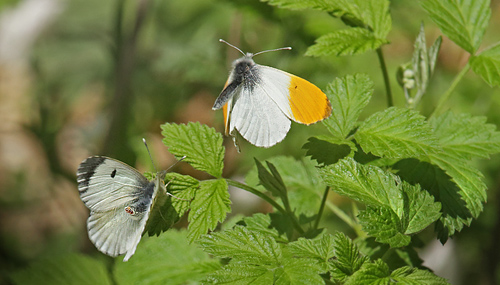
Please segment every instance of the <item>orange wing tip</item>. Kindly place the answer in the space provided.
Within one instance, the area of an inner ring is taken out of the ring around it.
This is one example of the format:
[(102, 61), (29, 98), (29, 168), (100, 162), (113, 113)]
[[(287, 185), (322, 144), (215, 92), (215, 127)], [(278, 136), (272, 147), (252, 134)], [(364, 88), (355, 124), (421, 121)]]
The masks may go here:
[(315, 85), (302, 78), (292, 75), (291, 78), (289, 88), (289, 104), (293, 115), (293, 119), (297, 122), (309, 125), (317, 122), (329, 117), (332, 111), (331, 104), (326, 95)]
[(227, 114), (228, 103), (227, 103), (225, 104), (224, 104), (222, 109), (223, 109), (224, 122), (225, 130), (225, 135), (227, 136), (229, 135), (229, 131), (230, 115)]

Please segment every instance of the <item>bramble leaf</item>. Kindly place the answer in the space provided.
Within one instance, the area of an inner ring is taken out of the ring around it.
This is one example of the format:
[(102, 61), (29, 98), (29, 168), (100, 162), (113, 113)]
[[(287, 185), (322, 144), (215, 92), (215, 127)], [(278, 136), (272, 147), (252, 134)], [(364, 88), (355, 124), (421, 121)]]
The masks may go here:
[(490, 4), (490, 0), (421, 0), (421, 5), (429, 14), (431, 18), (439, 27), (444, 34), (458, 45), (473, 55), (476, 52), (480, 45), (491, 15)]
[(369, 235), (375, 237), (377, 242), (390, 244), (389, 245), (393, 248), (405, 246), (409, 244), (411, 240), (410, 236), (404, 234), (404, 223), (392, 209), (384, 207), (367, 207), (367, 209), (360, 212), (358, 216), (365, 232)]
[(278, 244), (272, 237), (253, 231), (241, 226), (236, 226), (231, 230), (215, 233), (205, 236), (198, 241), (205, 251), (217, 257), (224, 258), (231, 258), (230, 262), (220, 270), (210, 275), (208, 279), (211, 282), (245, 283), (244, 284), (260, 282), (271, 280), (271, 284), (316, 284), (323, 281), (319, 275), (321, 268), (315, 261), (310, 258), (296, 258), (288, 254), (284, 255), (281, 248)]
[(323, 272), (329, 271), (330, 267), (330, 259), (334, 257), (334, 237), (329, 234), (322, 234), (319, 238), (311, 239), (300, 238), (296, 241), (288, 244), (289, 249), (292, 254), (296, 257), (303, 258), (308, 258), (316, 260), (321, 267)]
[(334, 237), (334, 251), (336, 259), (331, 262), (332, 272), (331, 270), (332, 278), (341, 281), (343, 281), (350, 276), (360, 269), (364, 263), (369, 261), (369, 258), (366, 256), (361, 256), (359, 251), (356, 245), (347, 237), (342, 233), (337, 233)]
[(323, 121), (324, 124), (330, 132), (337, 138), (343, 140), (346, 138), (355, 126), (358, 118), (363, 109), (368, 103), (373, 92), (373, 83), (367, 75), (363, 74), (357, 74), (353, 76), (348, 75), (342, 78), (338, 78), (327, 86), (326, 93), (331, 102), (332, 108), (332, 115), (327, 119)]
[(189, 176), (173, 173), (167, 173), (165, 179), (167, 182), (167, 189), (174, 197), (167, 195), (162, 189), (157, 195), (157, 201), (151, 210), (146, 226), (146, 232), (150, 235), (158, 235), (167, 230), (180, 219), (189, 208), (190, 202), (193, 198), (199, 186), (198, 180)]
[(223, 168), (224, 146), (222, 146), (222, 135), (213, 128), (197, 123), (189, 122), (187, 125), (181, 124), (166, 123), (161, 126), (164, 144), (169, 147), (169, 151), (177, 157), (187, 156), (184, 160), (198, 170), (204, 171), (217, 178), (221, 177)]
[(433, 133), (432, 129), (423, 116), (417, 112), (410, 109), (406, 109), (391, 107), (381, 112), (377, 112), (365, 120), (360, 126), (355, 135), (356, 140), (367, 154), (369, 152), (377, 156), (391, 158), (407, 158), (424, 156), (431, 153), (439, 151), (436, 138)]
[(381, 46), (388, 43), (388, 40), (376, 38), (372, 31), (362, 28), (351, 28), (337, 31), (324, 35), (315, 40), (315, 44), (309, 47), (304, 55), (311, 56), (325, 56), (334, 55), (336, 56), (353, 55), (364, 53), (368, 51), (375, 50)]
[(219, 258), (232, 258), (233, 262), (240, 263), (267, 264), (276, 264), (282, 255), (281, 249), (274, 239), (258, 232), (249, 230), (245, 227), (236, 225), (233, 229), (221, 232), (212, 233), (201, 238), (198, 243), (200, 244), (205, 251)]
[(378, 259), (373, 262), (365, 262), (362, 267), (346, 280), (345, 284), (349, 285), (352, 284), (389, 284), (391, 280), (390, 277), (390, 271), (388, 266), (385, 262), (380, 259)]
[(368, 205), (367, 210), (360, 213), (359, 217), (365, 231), (370, 235), (376, 237), (378, 242), (388, 243), (393, 247), (399, 247), (407, 245), (410, 241), (410, 235), (420, 231), (435, 221), (441, 216), (440, 209), (440, 204), (435, 202), (432, 196), (418, 187), (401, 181), (397, 175), (383, 171), (380, 167), (359, 164), (351, 158), (347, 158), (334, 165), (330, 165), (318, 170), (326, 183), (331, 186), (333, 190), (352, 199), (359, 201)]
[(429, 121), (432, 126), (441, 146), (446, 153), (450, 153), (454, 156), (461, 159), (482, 158), (489, 158), (489, 154), (494, 154), (500, 152), (500, 132), (496, 131), (496, 125), (486, 123), (487, 117), (473, 117), (469, 114), (455, 114), (451, 112), (447, 112), (438, 117), (434, 117)]
[(496, 86), (500, 85), (500, 44), (498, 44), (493, 47), (480, 53), (479, 55), (475, 55), (470, 58), (471, 67), (475, 73), (479, 75), (491, 86), (497, 85)]
[(184, 284), (199, 281), (205, 278), (208, 274), (217, 270), (221, 267), (220, 261), (210, 258), (208, 253), (206, 253), (196, 245), (187, 243), (187, 231), (171, 230), (158, 237), (150, 237), (141, 242), (137, 251), (133, 257), (127, 262), (119, 262), (115, 264), (114, 273), (115, 278), (118, 284)]
[(391, 278), (394, 283), (411, 284), (430, 284), (434, 285), (443, 284), (449, 284), (445, 279), (438, 276), (429, 271), (416, 268), (412, 268), (407, 266), (394, 270), (391, 274)]
[(331, 186), (334, 191), (342, 195), (344, 195), (354, 200), (373, 206), (388, 206), (396, 211), (403, 208), (402, 191), (398, 186), (401, 182), (397, 176), (384, 171), (380, 167), (359, 164), (353, 158), (346, 158), (333, 165), (329, 165), (318, 170), (323, 179), (327, 185)]
[(210, 230), (214, 230), (218, 223), (224, 221), (227, 213), (231, 211), (230, 206), (231, 202), (229, 198), (228, 187), (227, 183), (225, 179), (219, 179), (215, 180), (207, 180), (201, 181), (195, 197), (191, 203), (191, 210), (188, 217), (189, 224), (188, 229), (188, 238), (191, 243), (204, 234), (205, 234)]

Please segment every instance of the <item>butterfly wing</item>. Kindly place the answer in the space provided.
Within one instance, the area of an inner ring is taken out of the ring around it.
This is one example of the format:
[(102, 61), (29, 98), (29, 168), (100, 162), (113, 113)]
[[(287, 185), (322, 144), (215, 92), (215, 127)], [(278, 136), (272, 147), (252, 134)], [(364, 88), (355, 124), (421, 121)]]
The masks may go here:
[(227, 107), (232, 111), (227, 115), (230, 116), (229, 127), (229, 134), (235, 129), (247, 140), (254, 145), (261, 147), (270, 147), (283, 140), (290, 128), (291, 122), (279, 108), (273, 100), (262, 89), (257, 87), (258, 83), (253, 84), (255, 85), (244, 84), (240, 87), (232, 101), (232, 106)]
[(77, 172), (78, 187), (82, 201), (90, 210), (90, 215), (87, 222), (88, 230), (90, 239), (100, 251), (114, 257), (122, 254), (126, 254), (124, 261), (126, 261), (133, 255), (142, 235), (148, 218), (151, 204), (159, 186), (159, 182), (150, 182), (135, 169), (119, 161), (107, 157), (96, 156), (88, 158), (81, 163)]
[(257, 86), (261, 93), (265, 93), (272, 99), (286, 116), (296, 122), (309, 125), (329, 117), (331, 113), (331, 107), (330, 102), (324, 93), (317, 87), (313, 84), (299, 77), (272, 67), (257, 65), (261, 80)]

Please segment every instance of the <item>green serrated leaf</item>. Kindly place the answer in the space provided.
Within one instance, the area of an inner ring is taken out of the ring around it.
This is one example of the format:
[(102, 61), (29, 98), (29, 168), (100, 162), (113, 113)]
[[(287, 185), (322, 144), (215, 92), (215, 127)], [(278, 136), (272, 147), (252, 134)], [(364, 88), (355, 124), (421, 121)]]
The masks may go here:
[(471, 67), (475, 73), (479, 75), (491, 86), (496, 86), (500, 85), (500, 44), (498, 44), (484, 51), (478, 55), (475, 55), (470, 58)]
[(333, 55), (338, 56), (353, 55), (365, 53), (365, 52), (375, 50), (384, 44), (388, 43), (388, 40), (376, 38), (372, 31), (361, 28), (351, 28), (349, 29), (339, 30), (322, 36), (315, 40), (315, 44), (308, 48), (305, 55), (310, 56), (328, 56)]
[(319, 275), (322, 271), (319, 265), (312, 261), (306, 258), (296, 259), (298, 258), (289, 258), (283, 260), (280, 267), (278, 267), (275, 273), (275, 279), (276, 281), (272, 284), (288, 284), (301, 284), (305, 285), (314, 284), (323, 284), (324, 282), (320, 275)]
[(357, 148), (356, 147), (353, 142), (336, 139), (330, 136), (318, 136), (314, 137), (310, 137), (307, 143), (301, 148), (307, 149), (306, 156), (310, 156), (320, 164), (328, 165), (336, 163), (339, 160), (351, 154), (353, 149)]
[[(473, 215), (471, 209), (476, 208), (475, 212), (476, 216), (481, 211), (483, 199), (478, 194), (484, 192), (485, 188), (484, 184), (481, 180), (482, 175), (476, 170), (464, 162), (442, 154), (439, 158), (437, 157), (433, 159), (435, 165), (413, 159), (402, 160), (392, 167), (399, 170), (398, 175), (411, 184), (420, 184), (422, 188), (427, 190), (434, 196), (435, 200), (440, 202), (442, 207), (442, 215), (436, 226), (438, 231), (439, 238), (443, 242), (456, 231), (460, 231), (464, 225), (469, 225), (472, 220)], [(450, 172), (453, 172), (464, 188), (460, 187), (446, 170), (441, 167), (450, 168)], [(456, 167), (456, 171), (452, 169)]]
[(165, 199), (158, 200), (157, 204), (155, 204), (151, 210), (146, 226), (146, 232), (150, 235), (158, 235), (167, 230), (180, 219), (189, 208), (190, 202), (194, 197), (199, 185), (198, 180), (189, 176), (173, 173), (167, 173), (165, 179), (167, 182), (167, 189), (174, 197), (165, 195), (167, 194), (159, 191), (158, 195)]
[(317, 238), (313, 239), (298, 238), (299, 240), (288, 244), (289, 249), (290, 253), (292, 253), (294, 257), (303, 258), (309, 258), (317, 261), (318, 265), (321, 266), (321, 273), (329, 271), (330, 267), (330, 259), (334, 257), (334, 237), (329, 234), (324, 234)]
[(325, 182), (336, 192), (357, 201), (374, 206), (387, 206), (397, 212), (402, 211), (403, 207), (402, 191), (398, 186), (401, 182), (398, 177), (390, 173), (384, 171), (378, 167), (367, 165), (358, 164), (353, 158), (347, 158), (339, 161), (337, 164), (327, 166), (319, 169), (319, 172)]
[(370, 152), (377, 156), (391, 158), (407, 158), (424, 156), (439, 151), (439, 148), (431, 127), (427, 122), (424, 117), (414, 110), (392, 107), (380, 112), (375, 113), (363, 122), (356, 133), (355, 138), (365, 152)]
[(331, 261), (332, 273), (332, 278), (336, 280), (343, 281), (347, 278), (352, 275), (361, 268), (363, 264), (369, 261), (369, 258), (366, 256), (361, 256), (359, 251), (356, 245), (347, 237), (342, 233), (337, 233), (334, 237), (334, 249), (336, 260)]
[(335, 5), (331, 1), (325, 0), (263, 0), (263, 2), (267, 2), (271, 5), (289, 9), (298, 10), (307, 9), (307, 8), (323, 10), (328, 11), (336, 7), (332, 5)]
[(274, 271), (264, 266), (260, 266), (245, 264), (234, 263), (230, 263), (219, 270), (213, 273), (208, 276), (207, 281), (211, 284), (273, 284), (274, 280)]
[(373, 92), (373, 83), (367, 75), (363, 74), (357, 74), (353, 76), (349, 75), (342, 78), (338, 78), (327, 87), (326, 92), (332, 106), (332, 115), (323, 121), (324, 124), (333, 136), (339, 139), (344, 140), (350, 133), (357, 123), (358, 118), (363, 109), (368, 103)]
[(427, 192), (421, 190), (418, 184), (414, 186), (404, 181), (400, 184), (403, 194), (403, 208), (399, 212), (387, 207), (367, 207), (366, 211), (361, 211), (358, 216), (362, 225), (364, 230), (371, 236), (375, 237), (378, 242), (388, 244), (393, 248), (402, 247), (408, 245), (411, 240), (410, 235), (419, 232), (434, 222), (441, 217), (441, 207), (440, 203), (434, 202), (434, 198)]
[(353, 274), (345, 283), (346, 285), (355, 284), (389, 284), (391, 280), (390, 277), (390, 271), (388, 265), (380, 259), (376, 259), (372, 264), (367, 262), (363, 264), (362, 268)]
[(13, 272), (9, 274), (10, 279), (16, 284), (112, 284), (112, 283), (105, 264), (100, 261), (81, 254), (72, 253), (69, 254), (40, 259), (30, 264), (27, 268)]
[(216, 180), (207, 180), (201, 181), (195, 197), (191, 203), (191, 210), (188, 217), (189, 224), (188, 229), (188, 238), (190, 242), (197, 240), (201, 235), (205, 234), (210, 230), (214, 230), (218, 223), (224, 221), (227, 215), (231, 210), (230, 206), (231, 202), (229, 198), (228, 187), (227, 183), (225, 179), (220, 179)]
[(276, 240), (282, 242), (288, 242), (288, 239), (284, 238), (282, 234), (280, 234), (278, 230), (272, 226), (272, 221), (270, 216), (260, 213), (256, 213), (250, 217), (246, 217), (242, 220), (245, 222), (247, 230), (255, 231), (259, 232), (267, 236), (272, 237)]
[(480, 46), (484, 33), (489, 21), (491, 13), (489, 0), (421, 0), (421, 5), (429, 14), (431, 18), (439, 27), (444, 34), (458, 45), (473, 55)]
[(369, 235), (375, 237), (377, 242), (389, 244), (392, 248), (402, 247), (407, 245), (411, 242), (411, 237), (403, 234), (405, 228), (404, 221), (401, 221), (397, 214), (391, 209), (384, 207), (374, 208), (376, 207), (367, 207), (367, 209), (359, 213), (358, 217), (362, 226), (364, 231)]
[(204, 171), (217, 178), (221, 177), (223, 168), (224, 146), (222, 146), (222, 135), (213, 128), (197, 123), (189, 122), (188, 125), (167, 123), (161, 126), (164, 144), (169, 147), (169, 151), (177, 157), (187, 156), (184, 161), (189, 163), (196, 169)]
[(307, 258), (297, 258), (288, 255), (284, 256), (280, 247), (276, 241), (271, 236), (263, 234), (257, 231), (253, 231), (241, 226), (236, 226), (231, 230), (215, 233), (205, 236), (198, 241), (205, 251), (217, 257), (226, 258), (231, 258), (230, 263), (218, 271), (210, 275), (208, 279), (211, 282), (224, 282), (234, 284), (316, 284), (323, 280), (319, 275), (321, 268), (314, 260)]
[(198, 282), (205, 278), (209, 273), (214, 272), (221, 267), (220, 262), (210, 258), (208, 254), (195, 245), (187, 243), (187, 232), (172, 230), (158, 237), (153, 237), (146, 239), (140, 245), (140, 250), (137, 251), (133, 258), (126, 262), (119, 262), (115, 264), (114, 271), (114, 275), (118, 284), (184, 284)]
[(449, 284), (445, 279), (438, 276), (427, 270), (423, 270), (416, 268), (412, 268), (407, 266), (405, 267), (399, 268), (395, 270), (391, 273), (391, 278), (395, 283), (410, 284), (430, 284), (434, 285)]
[(198, 242), (206, 252), (220, 258), (232, 258), (232, 262), (239, 263), (263, 264), (272, 265), (276, 265), (281, 258), (282, 254), (281, 248), (273, 238), (256, 231), (251, 231), (244, 227), (240, 226), (235, 226), (232, 230), (228, 230), (223, 232), (212, 233), (201, 238)]
[[(414, 234), (421, 231), (441, 217), (441, 205), (439, 202), (435, 202), (433, 196), (431, 196), (429, 192), (421, 190), (419, 184), (413, 186), (403, 181), (402, 186), (405, 195), (408, 206), (405, 205), (404, 221), (405, 225), (404, 234)], [(409, 212), (405, 212), (407, 208)]]
[[(453, 235), (455, 231), (460, 231), (464, 225), (470, 225), (471, 217), (477, 218), (483, 209), (483, 204), (486, 200), (486, 187), (483, 174), (477, 169), (470, 165), (470, 162), (461, 160), (447, 153), (442, 153), (430, 156), (432, 163), (445, 171), (447, 175), (451, 177), (453, 181), (459, 189), (454, 188), (455, 192), (446, 192), (440, 191), (440, 194), (446, 194), (450, 196), (440, 196), (442, 205), (445, 210), (445, 202), (447, 205), (446, 209), (451, 211), (442, 216), (441, 222), (448, 230), (448, 236)], [(439, 239), (445, 240), (442, 232)]]
[(364, 28), (373, 31), (377, 38), (384, 39), (390, 31), (392, 22), (389, 12), (389, 1), (385, 0), (338, 0), (334, 1), (322, 0), (263, 0), (270, 4), (281, 8), (296, 9), (304, 9), (308, 8), (317, 9), (330, 12), (336, 17), (340, 18), (347, 24), (351, 26)]
[(447, 112), (438, 117), (434, 117), (429, 121), (434, 130), (435, 134), (439, 140), (440, 144), (446, 152), (454, 154), (457, 158), (470, 159), (475, 157), (482, 158), (489, 158), (489, 154), (494, 154), (500, 152), (500, 132), (496, 131), (496, 125), (486, 123), (487, 117), (473, 117), (469, 114), (455, 114), (451, 112)]

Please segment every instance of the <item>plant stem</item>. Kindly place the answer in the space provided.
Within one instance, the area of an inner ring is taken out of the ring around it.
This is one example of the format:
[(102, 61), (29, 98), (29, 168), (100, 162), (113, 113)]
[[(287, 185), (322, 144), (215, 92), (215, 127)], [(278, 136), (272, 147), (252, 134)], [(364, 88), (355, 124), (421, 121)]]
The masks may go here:
[(232, 186), (237, 187), (244, 190), (249, 192), (261, 198), (270, 204), (280, 212), (290, 217), (290, 219), (294, 227), (300, 234), (304, 234), (304, 231), (298, 222), (298, 221), (293, 213), (286, 210), (268, 196), (263, 193), (252, 187), (234, 180), (228, 179), (226, 179), (227, 183)]
[(354, 220), (348, 215), (334, 204), (330, 202), (327, 201), (326, 204), (331, 211), (355, 231), (358, 236), (360, 237), (364, 236), (364, 232), (361, 231), (361, 226)]
[(388, 107), (392, 107), (393, 105), (392, 90), (391, 92), (390, 82), (387, 69), (385, 62), (385, 61), (381, 46), (376, 50), (384, 78), (384, 81), (386, 89), (387, 99), (387, 103)]
[(431, 118), (435, 115), (439, 115), (443, 110), (445, 104), (456, 87), (460, 81), (468, 71), (469, 71), (470, 67), (469, 63), (467, 63), (460, 73), (456, 76), (454, 80), (448, 89), (443, 95), (438, 102), (437, 106), (436, 107), (432, 113), (429, 118)]
[(314, 229), (317, 229), (323, 213), (325, 205), (330, 188), (329, 186), (326, 186), (322, 199), (321, 203), (317, 216), (314, 226)]

